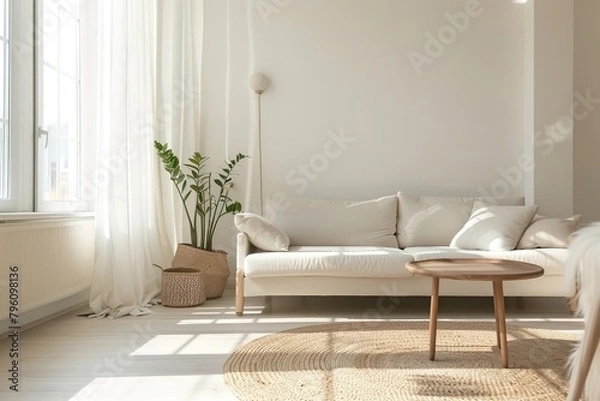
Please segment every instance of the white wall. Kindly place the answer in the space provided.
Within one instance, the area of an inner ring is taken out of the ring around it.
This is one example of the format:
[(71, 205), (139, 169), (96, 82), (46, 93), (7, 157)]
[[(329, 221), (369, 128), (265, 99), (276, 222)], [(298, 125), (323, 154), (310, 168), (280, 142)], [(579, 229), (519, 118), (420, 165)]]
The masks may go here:
[[(212, 155), (231, 155), (240, 150), (254, 157), (238, 183), (235, 195), (245, 200), (245, 209), (258, 211), (258, 160), (256, 148), (256, 98), (247, 86), (248, 75), (255, 70), (268, 74), (272, 84), (262, 96), (262, 124), (265, 192), (283, 197), (305, 197), (362, 199), (389, 194), (400, 190), (439, 195), (527, 195), (528, 202), (539, 204), (543, 213), (566, 216), (572, 212), (572, 141), (565, 140), (548, 155), (534, 155), (534, 134), (569, 110), (572, 90), (572, 58), (573, 0), (556, 0), (523, 2), (482, 0), (423, 1), (419, 0), (272, 0), (227, 2), (205, 1), (206, 14), (203, 93), (204, 124), (203, 147)], [(528, 174), (522, 165), (526, 154), (535, 158), (536, 170)], [(432, 43), (441, 34), (447, 44)], [(468, 22), (457, 15), (470, 15)]]
[[(507, 2), (474, 2), (462, 0), (420, 1), (305, 0), (290, 3), (278, 13), (265, 18), (255, 8), (252, 15), (255, 67), (268, 74), (273, 84), (263, 96), (263, 129), (267, 194), (280, 191), (289, 196), (362, 199), (403, 190), (434, 194), (475, 194), (491, 190), (499, 175), (498, 169), (514, 165), (523, 150), (523, 7)], [(326, 148), (330, 131), (349, 138), (345, 148), (333, 145), (328, 158)], [(453, 27), (445, 14), (467, 16), (467, 7), (472, 16), (459, 18), (462, 32)], [(434, 44), (429, 35), (448, 37), (447, 44)], [(522, 186), (509, 188), (504, 195), (523, 194)]]
[(585, 96), (589, 94), (592, 99), (588, 108), (580, 108), (581, 118), (575, 119), (574, 134), (574, 200), (575, 210), (583, 215), (584, 221), (600, 221), (600, 188), (598, 177), (600, 173), (600, 114), (600, 53), (597, 48), (600, 41), (600, 25), (597, 20), (600, 15), (600, 3), (596, 0), (576, 0), (575, 5), (575, 69), (574, 82), (575, 90)]
[(525, 50), (526, 78), (525, 82), (526, 104), (526, 122), (525, 136), (527, 153), (533, 156), (530, 160), (531, 181), (526, 182), (526, 193), (530, 204), (540, 205), (539, 213), (551, 216), (569, 216), (573, 210), (573, 115), (578, 109), (572, 112), (573, 93), (573, 0), (529, 0), (526, 5), (526, 45)]

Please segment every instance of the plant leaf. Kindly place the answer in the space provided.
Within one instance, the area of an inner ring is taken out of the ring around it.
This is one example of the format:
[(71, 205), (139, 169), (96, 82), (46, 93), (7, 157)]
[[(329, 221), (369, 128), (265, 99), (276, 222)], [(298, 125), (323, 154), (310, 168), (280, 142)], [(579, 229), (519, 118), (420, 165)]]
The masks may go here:
[(239, 202), (235, 202), (228, 205), (227, 204), (226, 211), (228, 213), (237, 213), (241, 211), (241, 205)]

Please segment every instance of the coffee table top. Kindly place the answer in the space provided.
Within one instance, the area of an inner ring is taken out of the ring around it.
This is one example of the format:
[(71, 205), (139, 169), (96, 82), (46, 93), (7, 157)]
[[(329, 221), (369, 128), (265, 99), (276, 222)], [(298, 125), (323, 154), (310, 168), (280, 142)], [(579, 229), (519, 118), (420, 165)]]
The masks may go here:
[(413, 274), (438, 278), (475, 281), (514, 280), (528, 279), (538, 277), (544, 275), (544, 270), (539, 266), (532, 264), (518, 261), (499, 259), (475, 258), (448, 258), (444, 259), (433, 259), (410, 262), (406, 264), (406, 268)]

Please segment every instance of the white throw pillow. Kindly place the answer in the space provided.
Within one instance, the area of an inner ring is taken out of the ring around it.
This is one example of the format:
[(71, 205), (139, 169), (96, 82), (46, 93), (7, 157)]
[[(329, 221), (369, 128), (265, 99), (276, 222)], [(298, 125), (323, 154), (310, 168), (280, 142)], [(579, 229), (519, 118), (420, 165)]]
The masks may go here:
[(455, 236), (452, 240), (450, 246), (458, 248), (494, 251), (508, 251), (513, 250), (537, 211), (538, 206), (509, 206), (489, 205), (480, 201), (476, 201), (469, 219), (464, 226)]
[(552, 218), (536, 215), (530, 225), (526, 229), (517, 245), (517, 249), (548, 248), (567, 248), (569, 244), (569, 237), (576, 229), (582, 215), (578, 214), (568, 218)]
[(290, 243), (288, 235), (272, 223), (260, 216), (253, 213), (245, 212), (234, 215), (234, 223), (238, 230), (246, 234), (253, 245), (263, 250), (270, 251), (287, 251)]
[(448, 246), (455, 235), (465, 224), (469, 218), (475, 201), (479, 200), (488, 204), (509, 205), (524, 205), (524, 197), (493, 198), (424, 196), (403, 192), (397, 192), (399, 208), (396, 237), (401, 248), (419, 246), (439, 245)]
[(454, 236), (464, 225), (468, 219), (474, 202), (471, 198), (421, 196), (403, 192), (398, 192), (399, 207), (397, 236), (399, 245), (402, 248), (415, 246), (448, 245)]
[(396, 227), (397, 199), (395, 195), (363, 201), (325, 200), (290, 198), (286, 208), (275, 213), (272, 221), (289, 235), (291, 245), (337, 246), (335, 245), (398, 247), (395, 235)]

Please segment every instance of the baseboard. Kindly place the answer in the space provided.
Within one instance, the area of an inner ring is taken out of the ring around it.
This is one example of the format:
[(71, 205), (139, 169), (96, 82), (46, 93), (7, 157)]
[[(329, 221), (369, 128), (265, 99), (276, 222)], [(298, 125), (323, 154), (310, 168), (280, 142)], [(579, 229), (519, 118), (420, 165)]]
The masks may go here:
[[(88, 288), (66, 297), (35, 308), (19, 314), (19, 323), (20, 331), (27, 330), (67, 313), (85, 306), (89, 304), (90, 289)], [(4, 339), (9, 332), (8, 327), (11, 326), (8, 318), (5, 318), (0, 321), (0, 340)]]

